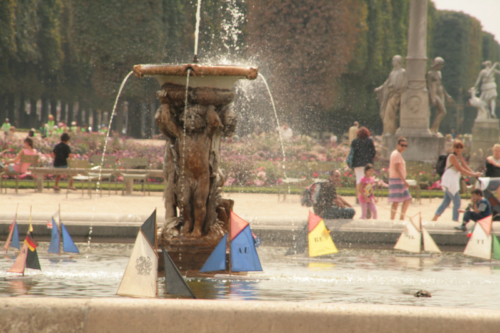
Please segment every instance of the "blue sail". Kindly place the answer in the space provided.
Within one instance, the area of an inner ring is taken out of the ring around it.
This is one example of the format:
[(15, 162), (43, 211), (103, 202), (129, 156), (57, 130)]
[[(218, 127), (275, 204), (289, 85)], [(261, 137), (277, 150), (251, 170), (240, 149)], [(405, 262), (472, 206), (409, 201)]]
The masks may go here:
[(207, 272), (225, 270), (226, 268), (226, 255), (227, 233), (221, 240), (207, 260), (202, 268), (199, 272)]
[(10, 246), (15, 248), (20, 249), (19, 237), (18, 228), (17, 222), (14, 222), (14, 229), (13, 231), (12, 238)]
[(258, 255), (255, 247), (255, 243), (249, 225), (248, 225), (231, 241), (231, 270), (236, 272), (245, 271), (262, 271), (262, 269)]
[(52, 218), (52, 224), (51, 241), (48, 250), (49, 253), (54, 253), (59, 254), (60, 252), (60, 239), (58, 227), (54, 220), (54, 218)]
[(79, 253), (79, 251), (68, 232), (63, 223), (61, 222), (62, 237), (63, 243), (63, 250), (64, 252), (68, 252)]

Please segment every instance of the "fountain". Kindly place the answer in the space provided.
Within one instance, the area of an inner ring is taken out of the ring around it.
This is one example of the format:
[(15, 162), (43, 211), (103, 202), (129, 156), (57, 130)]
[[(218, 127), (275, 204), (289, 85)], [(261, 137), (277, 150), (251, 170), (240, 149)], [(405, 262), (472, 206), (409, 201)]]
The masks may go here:
[(234, 201), (221, 198), (221, 189), (224, 183), (224, 176), (219, 167), (221, 137), (231, 137), (236, 130), (237, 118), (231, 107), (235, 95), (232, 91), (233, 84), (240, 79), (256, 79), (259, 71), (256, 67), (222, 66), (205, 65), (194, 63), (181, 65), (134, 65), (134, 73), (136, 77), (156, 77), (162, 88), (156, 93), (162, 105), (157, 111), (155, 118), (157, 125), (166, 138), (164, 161), (164, 171), (166, 182), (164, 193), (166, 213), (166, 221), (159, 234), (159, 239), (181, 271), (198, 271), (226, 232), (229, 231), (229, 214), (233, 207)]

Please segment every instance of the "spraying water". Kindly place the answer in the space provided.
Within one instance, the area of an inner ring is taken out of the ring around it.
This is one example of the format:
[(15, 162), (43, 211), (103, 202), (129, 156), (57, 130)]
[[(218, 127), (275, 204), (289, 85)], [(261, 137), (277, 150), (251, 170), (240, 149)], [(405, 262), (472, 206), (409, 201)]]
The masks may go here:
[[(281, 128), (275, 105), (270, 89), (266, 80), (263, 75), (259, 73), (259, 77), (261, 77), (267, 89), (273, 109), (277, 124), (278, 128)], [(281, 131), (278, 131), (282, 153), (283, 159), (283, 171), (285, 179), (287, 179), (285, 162), (286, 164), (286, 156), (284, 148), (283, 140), (282, 136)], [(290, 187), (288, 183), (288, 194), (290, 194)]]
[[(96, 191), (98, 195), (100, 191), (100, 184), (102, 172), (102, 167), (104, 163), (105, 154), (106, 154), (108, 140), (112, 123), (113, 118), (115, 114), (118, 101), (125, 84), (130, 76), (134, 71), (130, 71), (126, 76), (122, 82), (119, 88), (115, 101), (110, 117), (108, 126), (108, 130), (104, 139), (104, 145), (102, 154), (101, 165), (99, 168), (98, 178), (96, 186)], [(88, 249), (90, 249), (91, 241), (91, 236), (93, 231), (92, 220), (89, 228), (89, 232), (87, 244)], [(95, 211), (95, 205), (94, 208)]]
[[(186, 128), (187, 112), (188, 104), (189, 82), (190, 77), (191, 69), (188, 69), (187, 72), (186, 83), (185, 98), (185, 102), (183, 120), (183, 129), (182, 152), (182, 160), (181, 173), (180, 177), (181, 181), (181, 202), (184, 202), (185, 177), (185, 158)], [(184, 206), (180, 206), (180, 215), (183, 219), (183, 214)]]
[[(197, 5), (196, 17), (195, 36), (194, 54), (194, 58), (196, 62), (197, 60), (198, 50), (199, 30), (200, 22), (201, 0), (198, 0)], [(188, 77), (189, 79), (189, 75), (188, 73)]]
[[(243, 28), (245, 20), (245, 16), (240, 7), (238, 6), (239, 0), (226, 0), (227, 4), (226, 11), (224, 18), (221, 24), (222, 29), (221, 36), (222, 41), (224, 46), (228, 52), (236, 52), (240, 50), (240, 46), (238, 44), (240, 36), (242, 36), (243, 32)], [(244, 2), (244, 0), (240, 2)]]
[(122, 82), (118, 91), (109, 121), (108, 128), (105, 138), (104, 146), (102, 155), (101, 166), (99, 169), (99, 176), (97, 184), (97, 193), (99, 193), (100, 189), (100, 182), (102, 170), (102, 165), (104, 164), (104, 160), (107, 148), (107, 145), (111, 128), (112, 123), (116, 110), (116, 109), (119, 99), (120, 96), (125, 84), (130, 76), (134, 73), (131, 70), (127, 75)]

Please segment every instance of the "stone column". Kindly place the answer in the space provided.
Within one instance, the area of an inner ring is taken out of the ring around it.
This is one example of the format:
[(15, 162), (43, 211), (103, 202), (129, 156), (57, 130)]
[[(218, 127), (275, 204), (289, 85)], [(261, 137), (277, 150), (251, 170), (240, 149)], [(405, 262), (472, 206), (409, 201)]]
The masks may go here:
[(406, 69), (408, 81), (408, 88), (402, 95), (400, 121), (400, 127), (396, 135), (411, 136), (432, 136), (429, 127), (429, 119), (430, 115), (429, 106), (429, 99), (426, 84), (426, 74), (427, 60), (426, 53), (427, 49), (426, 45), (427, 37), (427, 0), (411, 0), (410, 6), (409, 23), (408, 49), (406, 60)]

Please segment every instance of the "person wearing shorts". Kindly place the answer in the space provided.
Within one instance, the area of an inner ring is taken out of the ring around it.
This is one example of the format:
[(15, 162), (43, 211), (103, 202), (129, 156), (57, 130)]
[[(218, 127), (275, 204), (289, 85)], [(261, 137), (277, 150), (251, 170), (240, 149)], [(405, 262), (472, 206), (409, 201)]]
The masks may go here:
[(402, 137), (399, 137), (397, 143), (397, 148), (390, 154), (389, 175), (389, 193), (388, 202), (392, 203), (391, 212), (391, 220), (394, 220), (396, 215), (399, 203), (402, 203), (400, 220), (404, 220), (405, 215), (412, 198), (408, 189), (409, 186), (406, 180), (406, 165), (402, 154), (406, 149), (408, 145), (406, 138)]
[[(68, 144), (70, 137), (66, 132), (61, 135), (61, 142), (56, 145), (52, 153), (54, 160), (53, 166), (56, 168), (68, 168), (67, 159), (72, 157), (71, 150)], [(55, 180), (54, 191), (59, 191), (60, 190), (59, 186), (59, 182), (61, 178), (61, 175), (57, 175)], [(77, 190), (73, 185), (73, 180), (70, 176), (69, 181), (69, 188), (73, 190)]]

